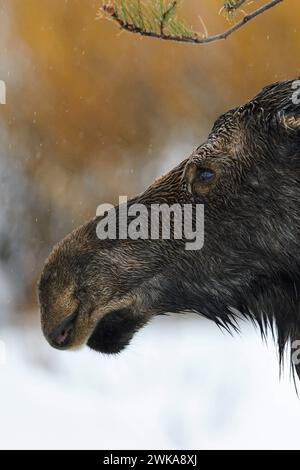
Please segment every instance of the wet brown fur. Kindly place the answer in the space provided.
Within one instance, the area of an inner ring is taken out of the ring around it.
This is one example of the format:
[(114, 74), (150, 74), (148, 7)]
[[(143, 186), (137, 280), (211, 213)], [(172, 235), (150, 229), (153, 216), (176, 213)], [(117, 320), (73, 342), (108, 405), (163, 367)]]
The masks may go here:
[[(202, 251), (190, 252), (184, 250), (184, 240), (99, 240), (96, 235), (96, 226), (100, 219), (95, 218), (73, 232), (56, 246), (46, 262), (39, 285), (39, 294), (43, 331), (50, 344), (52, 332), (70, 315), (76, 313), (74, 335), (68, 347), (77, 347), (86, 343), (92, 348), (105, 353), (118, 353), (128, 344), (134, 333), (155, 315), (167, 312), (197, 312), (228, 329), (236, 329), (239, 316), (244, 316), (259, 325), (264, 335), (269, 327), (277, 338), (281, 359), (286, 344), (298, 337), (300, 329), (300, 241), (300, 106), (292, 103), (293, 88), (290, 81), (271, 85), (245, 105), (227, 112), (217, 120), (207, 140), (172, 171), (157, 180), (144, 193), (129, 201), (149, 205), (153, 203), (200, 203), (205, 205), (205, 243)], [(215, 172), (214, 181), (207, 183), (199, 180), (198, 175), (202, 168), (208, 168)]]

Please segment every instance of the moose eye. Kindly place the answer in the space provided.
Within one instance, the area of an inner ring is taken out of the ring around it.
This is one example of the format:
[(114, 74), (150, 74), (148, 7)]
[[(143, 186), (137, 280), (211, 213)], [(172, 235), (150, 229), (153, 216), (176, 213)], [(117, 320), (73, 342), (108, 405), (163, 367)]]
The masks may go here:
[(215, 176), (215, 172), (210, 169), (200, 169), (202, 170), (198, 170), (196, 178), (197, 181), (202, 182), (209, 182), (213, 180)]

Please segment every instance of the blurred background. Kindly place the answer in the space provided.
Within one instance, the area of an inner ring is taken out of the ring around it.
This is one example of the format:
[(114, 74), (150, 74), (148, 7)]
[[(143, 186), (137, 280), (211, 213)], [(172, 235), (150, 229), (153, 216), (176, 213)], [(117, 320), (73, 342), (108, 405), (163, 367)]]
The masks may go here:
[[(19, 448), (277, 448), (300, 447), (297, 429), (300, 407), (288, 374), (279, 382), (277, 360), (272, 343), (262, 345), (258, 333), (245, 324), (241, 338), (226, 337), (216, 327), (194, 317), (156, 320), (139, 334), (125, 353), (117, 357), (104, 357), (86, 350), (76, 353), (53, 352), (41, 336), (36, 298), (36, 283), (46, 257), (54, 244), (75, 227), (94, 215), (101, 202), (116, 202), (121, 194), (130, 196), (143, 190), (156, 177), (183, 159), (205, 139), (215, 119), (223, 112), (246, 101), (271, 82), (299, 76), (300, 5), (298, 0), (289, 0), (258, 18), (225, 41), (204, 46), (183, 45), (148, 39), (120, 32), (113, 23), (95, 18), (102, 2), (97, 0), (0, 0), (0, 77), (7, 85), (7, 105), (0, 105), (0, 348), (2, 360), (0, 364), (0, 448)], [(180, 12), (196, 29), (201, 30), (200, 14), (210, 34), (229, 28), (228, 20), (218, 13), (223, 0), (186, 0), (181, 2)], [(267, 2), (257, 0), (244, 7), (247, 12)]]

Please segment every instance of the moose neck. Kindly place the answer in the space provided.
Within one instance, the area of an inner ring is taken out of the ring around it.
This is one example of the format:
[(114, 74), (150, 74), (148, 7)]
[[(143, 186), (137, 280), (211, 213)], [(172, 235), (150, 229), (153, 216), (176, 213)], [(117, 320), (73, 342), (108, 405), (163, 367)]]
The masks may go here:
[(237, 329), (237, 320), (239, 316), (245, 317), (256, 323), (264, 335), (269, 325), (276, 333), (280, 352), (282, 353), (288, 338), (300, 329), (299, 306), (299, 299), (295, 283), (295, 276), (279, 270), (271, 276), (257, 275), (257, 277), (252, 276), (246, 271), (237, 276), (226, 279), (216, 275), (206, 279), (202, 275), (196, 276), (194, 272), (192, 280), (189, 273), (181, 271), (179, 265), (174, 269), (168, 269), (155, 276), (139, 289), (140, 298), (143, 298), (142, 308), (151, 310), (155, 314), (170, 312), (177, 313), (196, 312), (213, 321), (222, 327)]

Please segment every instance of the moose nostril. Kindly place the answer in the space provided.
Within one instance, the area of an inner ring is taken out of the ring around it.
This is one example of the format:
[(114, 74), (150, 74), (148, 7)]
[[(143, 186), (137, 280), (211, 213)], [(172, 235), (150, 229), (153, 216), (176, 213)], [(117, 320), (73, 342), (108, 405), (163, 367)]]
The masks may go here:
[(74, 325), (76, 317), (76, 316), (77, 315), (73, 314), (72, 315), (68, 317), (54, 330), (50, 336), (50, 339), (52, 346), (59, 349), (67, 347), (70, 344), (73, 337)]
[(56, 342), (57, 345), (61, 346), (68, 342), (68, 340), (73, 330), (73, 325), (70, 325), (70, 326), (63, 329), (56, 337), (57, 338), (53, 338), (53, 341)]

